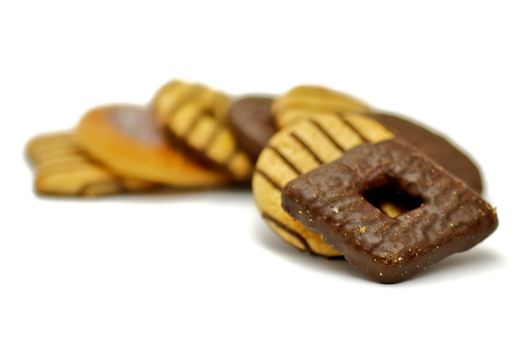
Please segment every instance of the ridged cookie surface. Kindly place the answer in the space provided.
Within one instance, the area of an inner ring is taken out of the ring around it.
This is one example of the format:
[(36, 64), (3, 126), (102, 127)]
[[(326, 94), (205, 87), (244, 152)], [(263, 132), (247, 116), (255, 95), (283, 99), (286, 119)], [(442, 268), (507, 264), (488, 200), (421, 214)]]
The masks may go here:
[(224, 118), (229, 107), (230, 103), (230, 98), (222, 92), (211, 89), (205, 85), (174, 80), (167, 83), (160, 88), (154, 97), (152, 104), (152, 108), (155, 116), (163, 123), (167, 125), (173, 114), (186, 104), (191, 102), (199, 108), (214, 115), (219, 118)]
[(306, 85), (304, 86), (298, 86), (290, 90), (280, 97), (276, 99), (272, 107), (276, 125), (279, 129), (295, 121), (321, 113), (350, 112), (366, 112), (370, 110), (367, 104), (349, 95), (320, 86), (312, 86)]
[(30, 140), (26, 147), (26, 153), (29, 160), (35, 167), (35, 179), (34, 186), (36, 191), (41, 194), (65, 196), (98, 196), (128, 192), (140, 192), (152, 189), (157, 186), (150, 182), (117, 176), (103, 165), (89, 157), (83, 149), (78, 146), (72, 132), (58, 132), (58, 133), (39, 135)]
[(274, 135), (260, 155), (257, 162), (252, 184), (254, 198), (266, 222), (283, 240), (299, 249), (318, 255), (329, 257), (336, 257), (342, 255), (325, 242), (320, 235), (307, 229), (300, 223), (287, 214), (281, 207), (282, 190), (288, 182), (305, 173), (321, 165), (332, 161), (340, 157), (345, 151), (365, 142), (379, 142), (393, 137), (392, 133), (373, 119), (357, 114), (347, 114), (340, 116), (333, 114), (322, 114), (287, 126)]
[(162, 129), (148, 110), (143, 107), (127, 105), (115, 105), (96, 108), (88, 112), (82, 119), (76, 129), (75, 136), (80, 145), (92, 156), (107, 165), (115, 172), (122, 175), (183, 188), (206, 187), (221, 185), (228, 182), (228, 178), (221, 173), (203, 165), (179, 149), (174, 147), (168, 142)]
[(158, 120), (165, 126), (176, 142), (189, 149), (192, 153), (213, 166), (224, 171), (237, 181), (246, 181), (252, 173), (252, 164), (249, 157), (238, 145), (235, 137), (228, 125), (226, 118), (231, 99), (225, 94), (197, 84), (190, 84), (177, 81), (167, 84), (158, 91), (153, 102), (153, 110)]

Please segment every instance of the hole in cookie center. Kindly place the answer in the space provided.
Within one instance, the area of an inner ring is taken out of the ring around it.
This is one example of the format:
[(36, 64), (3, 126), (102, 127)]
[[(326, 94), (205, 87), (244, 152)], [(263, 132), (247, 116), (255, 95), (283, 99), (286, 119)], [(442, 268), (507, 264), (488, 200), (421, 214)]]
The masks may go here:
[(380, 210), (389, 217), (394, 218), (402, 214), (417, 208), (423, 204), (422, 198), (413, 195), (404, 190), (396, 180), (392, 178), (385, 178), (380, 182), (372, 186), (363, 193), (363, 198)]

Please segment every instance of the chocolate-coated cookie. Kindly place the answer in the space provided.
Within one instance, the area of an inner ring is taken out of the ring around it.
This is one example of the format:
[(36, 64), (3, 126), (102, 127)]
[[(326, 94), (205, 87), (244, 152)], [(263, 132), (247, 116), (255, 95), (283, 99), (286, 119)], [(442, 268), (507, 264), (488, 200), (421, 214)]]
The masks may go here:
[(391, 114), (381, 112), (369, 114), (374, 118), (380, 122), (391, 131), (399, 137), (403, 139), (433, 159), (440, 165), (465, 182), (474, 190), (480, 194), (482, 191), (482, 180), (478, 168), (471, 159), (444, 137), (439, 135), (433, 131), (403, 117)]
[(261, 96), (245, 96), (234, 101), (229, 110), (228, 115), (228, 120), (231, 128), (237, 140), (240, 147), (254, 160), (256, 160), (261, 151), (265, 146), (267, 142), (273, 135), (276, 131), (272, 114), (271, 109), (273, 98)]
[[(481, 191), (481, 180), (477, 168), (463, 153), (453, 146), (445, 139), (429, 130), (401, 117), (385, 114), (378, 114), (366, 113), (362, 118), (370, 117), (379, 123), (373, 123), (369, 126), (374, 129), (386, 130), (415, 146), (448, 170), (454, 175), (467, 182), (470, 187), (479, 192)], [(272, 229), (280, 235), (287, 242), (297, 247), (312, 252), (313, 254), (333, 257), (339, 255), (333, 251), (316, 235), (298, 228), (292, 229), (279, 217), (278, 221), (282, 225), (282, 229), (270, 223), (272, 216), (266, 212), (264, 216)], [(317, 128), (317, 132), (311, 134), (315, 141), (314, 149), (318, 152), (324, 152), (330, 147), (316, 141), (324, 133), (329, 134), (329, 139), (334, 138), (333, 133), (345, 133), (346, 128), (342, 124), (335, 121), (340, 115), (316, 112), (312, 114), (312, 119), (309, 123), (311, 129)], [(392, 217), (398, 216), (403, 208), (387, 200), (383, 200), (379, 205), (386, 214)], [(269, 161), (259, 160), (256, 169), (257, 175), (253, 179), (253, 188), (255, 192), (255, 198), (258, 198), (260, 187), (254, 185), (254, 181), (260, 181), (256, 179), (268, 173), (265, 171), (261, 173), (262, 165)], [(298, 162), (309, 163), (311, 157), (299, 153), (291, 155), (297, 158)], [(262, 199), (270, 198), (276, 193), (270, 189), (268, 193), (261, 192)], [(281, 165), (274, 165), (276, 169), (269, 168), (271, 173), (276, 172), (283, 172)], [(306, 242), (298, 243), (299, 239), (292, 238), (297, 232), (299, 237), (304, 238)], [(257, 203), (264, 208), (266, 201), (257, 199)], [(303, 123), (295, 123), (287, 129), (292, 130)], [(387, 198), (392, 195), (384, 192), (381, 197)], [(279, 199), (274, 198), (273, 204), (279, 203)], [(277, 214), (281, 211), (273, 209)], [(326, 123), (325, 127), (318, 127)], [(285, 231), (289, 231), (289, 236)]]
[[(311, 230), (319, 233), (355, 267), (379, 282), (390, 283), (402, 281), (451, 254), (469, 249), (487, 237), (496, 229), (498, 222), (495, 210), (465, 183), (452, 175), (424, 154), (398, 138), (393, 138), (376, 144), (366, 143), (348, 151), (340, 158), (300, 176), (288, 183), (283, 190), (282, 203), (284, 210)], [(391, 188), (405, 196), (406, 209), (396, 217), (387, 216), (370, 195), (373, 191), (381, 194), (395, 192), (386, 188)]]

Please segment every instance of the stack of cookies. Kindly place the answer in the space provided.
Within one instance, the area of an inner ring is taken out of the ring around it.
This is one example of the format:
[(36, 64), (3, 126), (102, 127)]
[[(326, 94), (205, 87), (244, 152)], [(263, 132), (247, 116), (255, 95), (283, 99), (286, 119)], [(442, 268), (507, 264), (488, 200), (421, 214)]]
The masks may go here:
[(440, 135), (406, 118), (380, 111), (349, 95), (320, 86), (298, 86), (279, 96), (250, 96), (236, 97), (200, 84), (172, 81), (160, 88), (148, 106), (116, 105), (94, 108), (83, 116), (75, 130), (37, 136), (28, 142), (26, 153), (35, 170), (35, 190), (41, 194), (67, 196), (98, 196), (129, 192), (149, 192), (169, 188), (209, 188), (251, 183), (256, 204), (269, 227), (288, 244), (302, 251), (328, 258), (345, 258), (353, 266), (378, 281), (388, 283), (404, 280), (451, 254), (471, 248), (493, 232), (498, 224), (495, 210), (480, 197), (482, 182), (478, 168), (465, 154)]

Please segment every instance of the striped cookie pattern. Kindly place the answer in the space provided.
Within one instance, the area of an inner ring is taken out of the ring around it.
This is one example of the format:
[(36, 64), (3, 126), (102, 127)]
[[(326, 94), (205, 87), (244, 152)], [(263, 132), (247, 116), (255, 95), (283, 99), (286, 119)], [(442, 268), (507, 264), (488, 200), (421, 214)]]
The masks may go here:
[(298, 86), (290, 90), (275, 101), (272, 108), (277, 127), (281, 128), (295, 121), (318, 114), (341, 112), (366, 112), (370, 110), (367, 104), (352, 96), (320, 86), (312, 86), (307, 85), (303, 86)]
[(177, 80), (174, 80), (167, 83), (160, 88), (156, 94), (151, 104), (154, 114), (159, 120), (164, 125), (168, 124), (171, 116), (188, 103), (191, 102), (201, 109), (219, 118), (224, 118), (230, 105), (230, 98), (222, 92), (211, 89), (204, 85), (195, 83), (189, 83)]
[(283, 129), (273, 136), (258, 158), (252, 182), (254, 199), (262, 214), (263, 218), (270, 228), (289, 244), (303, 251), (330, 258), (342, 255), (325, 242), (321, 235), (309, 230), (286, 213), (281, 206), (282, 189), (288, 182), (305, 173), (321, 165), (332, 161), (340, 157), (346, 151), (365, 142), (375, 143), (393, 137), (393, 134), (376, 121), (359, 114), (346, 113), (340, 116), (335, 114), (327, 114), (314, 116), (290, 125)]
[(37, 192), (42, 194), (64, 196), (98, 196), (129, 192), (140, 192), (152, 189), (156, 186), (150, 182), (128, 178), (119, 177), (106, 168), (89, 157), (77, 144), (72, 133), (68, 131), (37, 136), (28, 142), (26, 149), (27, 158), (34, 165), (35, 171), (34, 187)]
[(252, 164), (247, 154), (239, 148), (234, 135), (228, 126), (226, 118), (231, 99), (225, 94), (207, 88), (200, 85), (177, 82), (168, 84), (160, 90), (154, 99), (154, 110), (158, 118), (169, 131), (176, 140), (182, 143), (200, 157), (217, 167), (224, 170), (237, 181), (244, 181), (249, 179), (252, 172)]

